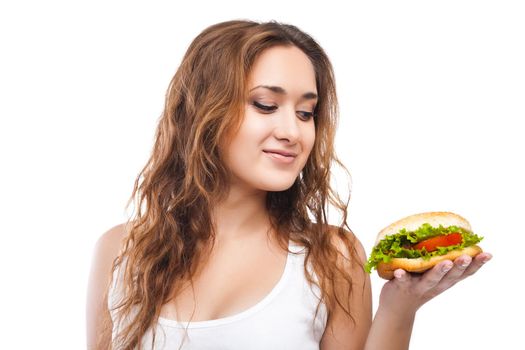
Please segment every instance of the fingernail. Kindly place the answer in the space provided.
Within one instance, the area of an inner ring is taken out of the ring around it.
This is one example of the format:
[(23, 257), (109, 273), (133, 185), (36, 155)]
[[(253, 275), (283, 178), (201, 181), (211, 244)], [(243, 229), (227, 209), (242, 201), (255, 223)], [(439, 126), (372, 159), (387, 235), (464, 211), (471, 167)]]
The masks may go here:
[(471, 262), (471, 258), (467, 258), (469, 259), (465, 259), (461, 264), (462, 267), (467, 267)]
[(452, 264), (447, 264), (442, 267), (442, 271), (443, 273), (447, 273), (452, 268)]
[(490, 259), (491, 261), (492, 255), (488, 255), (487, 257), (483, 258), (482, 263), (485, 263), (489, 261)]
[(404, 273), (405, 272), (401, 271), (396, 270), (394, 273), (394, 276), (398, 279), (402, 279), (404, 277)]

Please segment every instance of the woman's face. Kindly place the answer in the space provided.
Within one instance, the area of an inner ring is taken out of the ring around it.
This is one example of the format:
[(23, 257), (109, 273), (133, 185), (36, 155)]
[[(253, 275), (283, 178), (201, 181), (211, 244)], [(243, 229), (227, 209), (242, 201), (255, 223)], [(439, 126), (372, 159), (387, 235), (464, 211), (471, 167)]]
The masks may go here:
[(303, 168), (312, 149), (315, 140), (314, 111), (317, 100), (316, 80), (313, 65), (305, 54), (299, 49), (293, 46), (288, 47), (278, 46), (266, 50), (256, 59), (248, 79), (248, 99), (245, 104), (245, 115), (239, 130), (230, 141), (225, 153), (225, 162), (232, 174), (231, 186), (246, 186), (248, 190), (281, 191), (289, 189)]

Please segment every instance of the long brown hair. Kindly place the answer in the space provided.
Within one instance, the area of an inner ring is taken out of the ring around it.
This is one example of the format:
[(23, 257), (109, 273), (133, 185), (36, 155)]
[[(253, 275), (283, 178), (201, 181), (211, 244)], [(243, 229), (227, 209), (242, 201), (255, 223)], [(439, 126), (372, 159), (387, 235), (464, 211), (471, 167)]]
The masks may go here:
[[(113, 272), (119, 266), (123, 268), (122, 301), (112, 309), (120, 318), (129, 320), (112, 341), (112, 348), (133, 349), (140, 346), (142, 338), (151, 327), (153, 331), (162, 306), (177, 294), (184, 280), (190, 280), (195, 273), (198, 262), (204, 258), (206, 248), (216, 237), (211, 215), (212, 205), (228, 193), (228, 172), (223, 163), (219, 150), (241, 124), (247, 92), (247, 77), (256, 58), (266, 49), (277, 46), (295, 46), (303, 51), (314, 66), (319, 99), (315, 112), (315, 143), (304, 168), (292, 186), (285, 191), (268, 193), (266, 203), (273, 228), (280, 236), (307, 247), (305, 273), (308, 280), (321, 288), (321, 300), (331, 313), (338, 304), (351, 317), (349, 300), (342, 297), (335, 287), (336, 281), (346, 281), (347, 292), (351, 292), (352, 278), (339, 262), (341, 258), (340, 249), (333, 242), (336, 235), (345, 246), (351, 263), (358, 263), (346, 220), (348, 200), (344, 203), (330, 185), (331, 166), (336, 163), (346, 170), (336, 157), (334, 150), (334, 138), (338, 117), (338, 110), (333, 69), (326, 54), (314, 39), (294, 26), (274, 22), (228, 21), (211, 26), (196, 37), (189, 47), (167, 91), (164, 110), (160, 118), (151, 157), (136, 179), (132, 195), (127, 205), (135, 198), (135, 215), (122, 251), (113, 264)], [(341, 222), (335, 229), (329, 227), (327, 213), (330, 204), (338, 209), (342, 217)], [(313, 265), (316, 279), (306, 268), (310, 261)]]

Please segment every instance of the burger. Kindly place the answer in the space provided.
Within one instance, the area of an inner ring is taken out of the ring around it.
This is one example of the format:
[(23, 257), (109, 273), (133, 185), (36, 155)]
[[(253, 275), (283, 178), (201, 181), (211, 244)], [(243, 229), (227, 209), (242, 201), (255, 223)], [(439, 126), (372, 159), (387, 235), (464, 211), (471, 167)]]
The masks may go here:
[(409, 216), (391, 224), (379, 232), (375, 245), (365, 266), (365, 270), (369, 273), (376, 269), (380, 277), (386, 279), (393, 279), (395, 269), (402, 269), (409, 272), (421, 273), (431, 268), (440, 262), (446, 260), (453, 260), (462, 255), (468, 255), (473, 257), (483, 251), (477, 244), (484, 238), (473, 233), (469, 222), (461, 216), (451, 212), (427, 212)]

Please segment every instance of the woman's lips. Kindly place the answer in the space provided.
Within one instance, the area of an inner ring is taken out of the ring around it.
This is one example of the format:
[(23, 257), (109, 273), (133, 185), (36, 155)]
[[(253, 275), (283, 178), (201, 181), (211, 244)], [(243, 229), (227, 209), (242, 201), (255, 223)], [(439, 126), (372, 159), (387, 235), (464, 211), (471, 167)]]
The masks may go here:
[(268, 155), (271, 159), (279, 163), (288, 164), (292, 163), (295, 159), (296, 155), (294, 154), (285, 152), (277, 151), (264, 150), (263, 152)]

